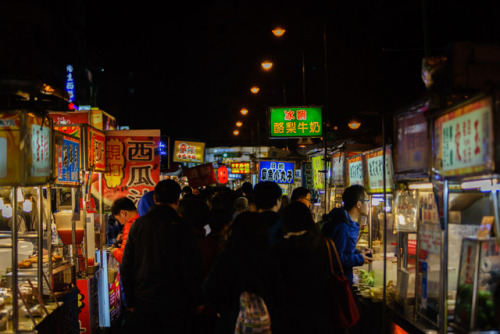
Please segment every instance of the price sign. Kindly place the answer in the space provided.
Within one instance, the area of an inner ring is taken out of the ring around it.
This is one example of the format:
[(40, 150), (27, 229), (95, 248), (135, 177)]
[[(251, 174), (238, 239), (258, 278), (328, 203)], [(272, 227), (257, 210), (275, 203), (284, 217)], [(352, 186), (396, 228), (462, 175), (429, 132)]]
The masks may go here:
[(349, 157), (347, 161), (348, 167), (348, 186), (357, 185), (364, 185), (364, 178), (363, 161), (363, 157), (362, 155), (358, 155), (350, 158)]
[(490, 97), (488, 97), (453, 110), (441, 117), (436, 119), (434, 124), (435, 128), (435, 133), (434, 142), (437, 146), (437, 154), (434, 158), (434, 163), (442, 172), (444, 176), (461, 176), (469, 174), (474, 174), (482, 172), (491, 172), (494, 166), (493, 159), (493, 121), (492, 102)]
[[(368, 188), (369, 192), (376, 193), (383, 192), (384, 188), (383, 180), (384, 178), (383, 174), (384, 168), (384, 153), (383, 149), (377, 149), (377, 150), (366, 153), (367, 171), (368, 184)], [(390, 148), (386, 148), (385, 153), (385, 168), (386, 190), (390, 192), (392, 191), (392, 161), (391, 152)]]

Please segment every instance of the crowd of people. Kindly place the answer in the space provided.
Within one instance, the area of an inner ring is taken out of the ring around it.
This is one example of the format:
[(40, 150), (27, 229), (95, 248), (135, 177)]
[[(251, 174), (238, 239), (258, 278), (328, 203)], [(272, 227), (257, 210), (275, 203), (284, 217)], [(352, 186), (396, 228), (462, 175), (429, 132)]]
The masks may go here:
[(344, 206), (331, 212), (323, 224), (316, 223), (309, 208), (311, 197), (309, 190), (301, 187), (294, 189), (289, 202), (284, 202), (281, 188), (274, 182), (245, 183), (237, 190), (221, 187), (201, 189), (181, 188), (173, 179), (158, 182), (153, 193), (142, 197), (136, 208), (132, 201), (125, 198), (116, 199), (112, 206), (112, 215), (123, 225), (122, 244), (112, 250), (112, 254), (120, 263), (120, 276), (126, 311), (119, 331), (126, 333), (152, 332), (177, 333), (235, 333), (241, 317), (242, 293), (246, 292), (258, 296), (263, 302), (270, 321), (268, 329), (255, 329), (255, 333), (344, 333), (332, 320), (332, 312), (328, 297), (329, 260), (325, 237), (331, 238), (336, 244), (344, 271), (352, 283), (352, 268), (371, 261), (369, 248), (359, 252), (355, 246), (360, 227), (356, 219), (369, 212), (368, 195), (362, 186), (353, 186), (346, 189), (343, 196)]

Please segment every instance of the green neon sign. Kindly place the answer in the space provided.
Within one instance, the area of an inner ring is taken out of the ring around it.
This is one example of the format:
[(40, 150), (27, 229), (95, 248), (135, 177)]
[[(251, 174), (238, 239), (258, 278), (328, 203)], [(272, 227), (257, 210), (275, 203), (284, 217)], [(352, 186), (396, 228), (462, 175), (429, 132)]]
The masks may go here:
[(280, 137), (284, 138), (299, 137), (322, 137), (322, 107), (317, 107), (300, 106), (298, 107), (269, 107), (270, 127), (270, 137)]

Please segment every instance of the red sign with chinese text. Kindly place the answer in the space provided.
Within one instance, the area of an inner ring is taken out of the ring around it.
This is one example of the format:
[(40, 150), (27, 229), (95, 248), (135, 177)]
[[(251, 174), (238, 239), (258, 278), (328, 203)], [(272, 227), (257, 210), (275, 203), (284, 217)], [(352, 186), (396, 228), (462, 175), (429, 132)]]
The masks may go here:
[[(115, 199), (121, 197), (128, 197), (136, 204), (142, 196), (148, 191), (152, 191), (160, 179), (160, 164), (159, 145), (161, 134), (160, 130), (125, 130), (121, 131), (106, 131), (106, 170), (102, 179), (103, 197), (103, 204), (109, 207)], [(97, 196), (98, 192), (98, 183), (94, 176), (94, 183), (92, 187), (92, 193)]]

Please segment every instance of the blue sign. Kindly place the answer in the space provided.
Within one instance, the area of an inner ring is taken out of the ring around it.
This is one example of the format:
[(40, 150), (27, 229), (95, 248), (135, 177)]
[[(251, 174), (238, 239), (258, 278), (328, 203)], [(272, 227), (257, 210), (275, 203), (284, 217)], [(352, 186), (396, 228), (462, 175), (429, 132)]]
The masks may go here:
[(72, 65), (67, 65), (66, 68), (66, 78), (65, 89), (69, 96), (69, 102), (74, 102), (75, 100), (75, 84), (73, 76), (73, 73), (74, 69)]
[(260, 161), (259, 166), (259, 181), (270, 181), (278, 183), (293, 184), (294, 180), (295, 164), (288, 162), (264, 161)]
[(75, 184), (79, 183), (79, 178), (80, 168), (79, 163), (80, 151), (80, 144), (77, 139), (69, 138), (64, 138), (61, 145), (58, 148), (58, 168), (57, 179), (58, 183), (65, 184)]

